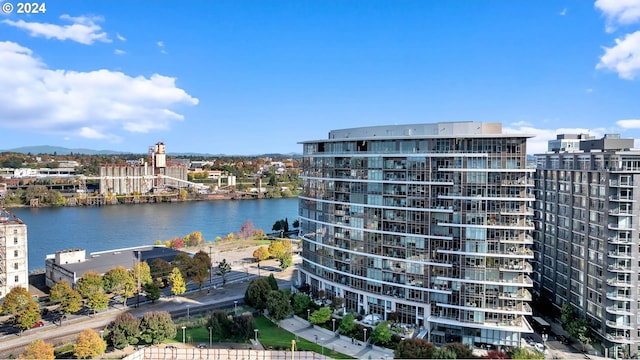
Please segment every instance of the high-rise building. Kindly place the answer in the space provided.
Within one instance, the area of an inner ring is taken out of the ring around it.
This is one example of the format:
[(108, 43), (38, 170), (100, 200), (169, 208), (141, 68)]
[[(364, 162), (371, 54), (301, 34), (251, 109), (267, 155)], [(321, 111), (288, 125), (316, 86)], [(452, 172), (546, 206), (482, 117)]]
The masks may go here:
[[(537, 155), (535, 218), (535, 292), (543, 302), (548, 300), (557, 312), (564, 304), (569, 304), (575, 308), (577, 314), (588, 320), (596, 337), (596, 342), (602, 345), (607, 356), (617, 358), (621, 356), (637, 357), (640, 340), (638, 291), (639, 279), (638, 248), (640, 208), (640, 150), (633, 150), (634, 139), (621, 139), (619, 135), (611, 134), (599, 139), (584, 135), (558, 135), (557, 139), (549, 142), (549, 152)], [(572, 138), (575, 143), (567, 147), (556, 145)]]
[(365, 127), (330, 131), (327, 139), (303, 142), (302, 189), (299, 211), (303, 249), (298, 282), (329, 299), (342, 297), (346, 311), (357, 311), (371, 316), (364, 319), (389, 319), (417, 325), (424, 337), (436, 344), (459, 342), (473, 346), (489, 345), (493, 347), (520, 346), (522, 334), (533, 332), (525, 316), (533, 314), (529, 304), (533, 253), (531, 196), (533, 169), (526, 169), (526, 134), (503, 134), (500, 123), (448, 122), (443, 123)]
[(0, 208), (0, 299), (4, 298), (9, 291), (15, 287), (23, 287), (28, 290), (29, 289), (28, 268), (27, 234), (27, 227), (22, 220), (4, 208)]

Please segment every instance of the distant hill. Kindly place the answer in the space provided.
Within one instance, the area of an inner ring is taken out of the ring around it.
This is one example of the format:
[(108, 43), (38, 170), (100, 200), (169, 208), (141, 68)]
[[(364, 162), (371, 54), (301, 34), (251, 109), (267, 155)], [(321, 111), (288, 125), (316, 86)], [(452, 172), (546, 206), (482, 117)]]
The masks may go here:
[[(72, 153), (74, 154), (95, 155), (117, 155), (134, 154), (134, 153), (111, 150), (98, 150), (78, 148), (73, 149), (56, 146), (42, 145), (40, 146), (28, 146), (4, 150), (0, 150), (0, 152), (10, 152), (37, 155), (38, 154), (47, 154), (68, 155)], [(196, 157), (254, 157), (291, 158), (299, 158), (303, 155), (296, 153), (281, 154), (277, 153), (250, 155), (230, 155), (220, 154), (198, 153), (167, 153), (171, 156)], [(146, 155), (142, 153), (136, 153), (140, 155)]]
[(28, 146), (11, 149), (4, 150), (0, 150), (0, 152), (11, 152), (29, 154), (37, 155), (38, 154), (47, 154), (68, 155), (71, 153), (77, 154), (94, 155), (103, 155), (124, 154), (128, 154), (127, 152), (123, 152), (110, 150), (102, 150), (84, 149), (80, 148), (72, 149), (57, 146), (42, 145), (38, 146)]

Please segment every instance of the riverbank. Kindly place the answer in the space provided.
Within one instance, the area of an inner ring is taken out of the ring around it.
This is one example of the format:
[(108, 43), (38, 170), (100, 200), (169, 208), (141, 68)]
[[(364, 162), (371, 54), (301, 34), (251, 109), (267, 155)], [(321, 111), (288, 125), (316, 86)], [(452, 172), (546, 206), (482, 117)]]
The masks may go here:
[(184, 197), (177, 193), (163, 194), (131, 195), (114, 195), (110, 196), (98, 195), (83, 195), (67, 197), (66, 203), (62, 205), (48, 204), (43, 204), (38, 201), (27, 204), (5, 203), (1, 205), (6, 209), (16, 208), (45, 208), (68, 207), (89, 207), (115, 205), (147, 204), (206, 201), (243, 200), (278, 199), (282, 199), (297, 198), (297, 195), (275, 197), (269, 196), (260, 196), (254, 194), (234, 192), (228, 193), (202, 194)]

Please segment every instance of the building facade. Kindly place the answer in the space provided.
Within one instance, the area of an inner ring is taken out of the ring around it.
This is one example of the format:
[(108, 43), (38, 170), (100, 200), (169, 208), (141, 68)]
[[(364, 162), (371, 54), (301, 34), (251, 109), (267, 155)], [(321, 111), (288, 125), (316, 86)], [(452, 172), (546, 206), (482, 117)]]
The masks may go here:
[(559, 310), (564, 303), (574, 306), (577, 312), (589, 321), (606, 355), (610, 357), (637, 356), (640, 343), (638, 310), (639, 236), (638, 224), (640, 212), (640, 151), (633, 149), (634, 139), (622, 139), (617, 135), (607, 135), (600, 139), (582, 135), (558, 135), (558, 140), (574, 139), (579, 142), (567, 148), (549, 145), (549, 152), (537, 155), (535, 218), (535, 292), (543, 299), (548, 299)]
[(419, 326), (428, 340), (436, 344), (460, 342), (473, 346), (490, 345), (496, 347), (520, 346), (522, 335), (533, 331), (525, 317), (531, 314), (530, 302), (532, 245), (531, 174), (534, 170), (526, 168), (526, 135), (504, 134), (500, 123), (455, 122), (411, 125), (378, 126), (329, 131), (328, 139), (303, 142), (302, 189), (299, 212), (303, 250), (298, 282), (309, 285), (313, 291), (322, 290), (326, 296), (343, 298), (346, 310), (376, 315), (385, 320), (392, 316), (402, 322)]
[(29, 290), (28, 267), (27, 226), (17, 217), (6, 209), (0, 208), (0, 300), (12, 289), (19, 286)]

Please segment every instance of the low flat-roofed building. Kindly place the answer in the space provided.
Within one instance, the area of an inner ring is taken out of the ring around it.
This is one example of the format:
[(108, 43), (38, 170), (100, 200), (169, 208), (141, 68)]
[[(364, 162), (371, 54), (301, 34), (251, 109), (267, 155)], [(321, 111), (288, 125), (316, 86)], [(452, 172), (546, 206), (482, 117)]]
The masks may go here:
[(70, 249), (59, 251), (54, 254), (47, 255), (45, 262), (46, 270), (46, 286), (51, 287), (62, 280), (66, 281), (73, 286), (84, 274), (90, 271), (94, 271), (100, 274), (104, 274), (109, 270), (119, 266), (123, 266), (127, 269), (131, 269), (136, 262), (141, 261), (150, 264), (152, 260), (159, 258), (169, 262), (173, 260), (175, 256), (183, 252), (179, 250), (172, 249), (167, 247), (154, 245), (155, 246), (144, 246), (98, 252), (91, 253), (87, 255), (85, 249)]

